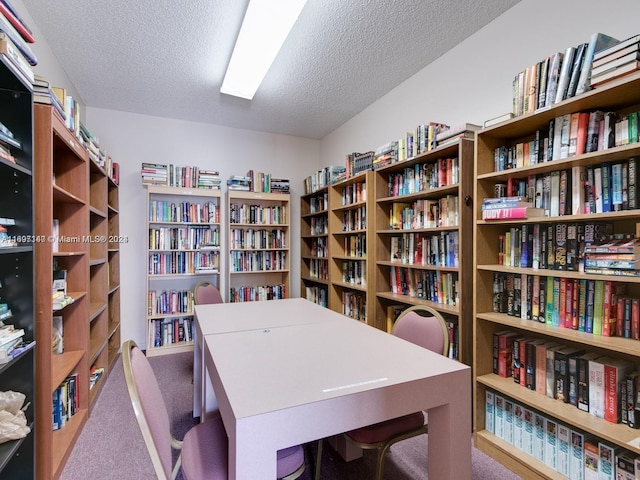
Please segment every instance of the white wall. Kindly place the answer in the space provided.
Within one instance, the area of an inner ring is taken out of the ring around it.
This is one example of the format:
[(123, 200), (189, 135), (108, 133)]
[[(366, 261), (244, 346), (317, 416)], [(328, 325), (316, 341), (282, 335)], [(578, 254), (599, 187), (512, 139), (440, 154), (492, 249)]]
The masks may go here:
[(511, 87), (514, 76), (527, 67), (556, 52), (578, 44), (588, 42), (592, 33), (601, 32), (622, 40), (640, 32), (640, 3), (636, 0), (612, 0), (608, 2), (597, 0), (523, 0), (498, 18), (368, 107), (324, 138), (321, 143), (321, 166), (343, 164), (346, 154), (354, 151), (365, 152), (403, 136), (418, 124), (436, 121), (454, 125), (467, 122), (482, 125), (485, 120), (511, 111)]
[[(146, 257), (146, 222), (147, 206), (146, 189), (141, 185), (140, 168), (142, 162), (161, 163), (172, 163), (179, 166), (195, 165), (220, 171), (223, 182), (234, 174), (244, 175), (249, 169), (271, 173), (275, 177), (289, 178), (291, 182), (291, 219), (299, 217), (299, 200), (304, 178), (317, 165), (319, 157), (319, 141), (204, 124), (87, 107), (87, 123), (114, 160), (120, 163), (119, 214), (121, 235), (128, 237), (129, 241), (121, 245), (121, 339), (135, 339), (139, 345), (146, 345), (145, 331), (147, 262)], [(299, 221), (291, 223), (291, 297), (299, 296), (299, 269), (300, 242)], [(226, 205), (226, 186), (223, 186), (222, 205)], [(226, 268), (226, 256), (222, 255), (222, 266)], [(227, 287), (222, 274), (222, 292)], [(223, 224), (226, 212), (222, 208)], [(223, 236), (228, 232), (223, 228)]]

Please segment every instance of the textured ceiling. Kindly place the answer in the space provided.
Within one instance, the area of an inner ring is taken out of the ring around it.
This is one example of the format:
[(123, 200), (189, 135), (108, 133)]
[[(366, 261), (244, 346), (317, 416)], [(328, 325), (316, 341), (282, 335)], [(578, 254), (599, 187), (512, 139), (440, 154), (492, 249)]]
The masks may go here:
[(86, 0), (22, 0), (24, 4), (87, 106), (320, 139), (514, 5), (520, 0), (370, 0), (309, 0), (280, 53), (252, 101), (221, 95), (219, 91), (248, 0), (112, 0), (108, 1)]

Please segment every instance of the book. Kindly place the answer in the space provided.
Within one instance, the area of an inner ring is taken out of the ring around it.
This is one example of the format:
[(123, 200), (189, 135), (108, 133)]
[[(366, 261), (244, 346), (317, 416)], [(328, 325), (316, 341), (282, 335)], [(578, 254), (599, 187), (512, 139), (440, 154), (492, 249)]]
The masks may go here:
[(570, 454), (571, 440), (571, 430), (565, 424), (558, 423), (557, 428), (557, 440), (556, 463), (556, 470), (561, 474), (569, 477)]
[(561, 52), (557, 52), (552, 55), (549, 62), (547, 84), (547, 90), (545, 96), (545, 107), (549, 107), (555, 103), (558, 85), (558, 81), (563, 60), (564, 54)]
[(621, 57), (637, 51), (640, 49), (640, 42), (636, 41), (636, 42), (618, 50), (612, 52), (605, 56), (593, 61), (592, 66), (594, 69), (615, 60)]
[(534, 217), (545, 216), (545, 210), (541, 208), (529, 207), (515, 207), (511, 208), (503, 208), (484, 210), (482, 212), (482, 220), (523, 219)]
[(584, 480), (599, 480), (599, 475), (598, 473), (599, 469), (598, 465), (599, 461), (599, 456), (598, 441), (591, 439), (584, 441)]
[(628, 63), (640, 60), (640, 49), (636, 49), (636, 50), (617, 58), (603, 64), (597, 67), (592, 69), (592, 75), (597, 76), (615, 69), (624, 65)]
[(585, 54), (588, 47), (588, 43), (580, 43), (576, 48), (574, 55), (573, 64), (571, 68), (571, 73), (565, 96), (565, 98), (570, 98), (575, 96), (578, 83), (585, 60)]
[(604, 48), (598, 52), (597, 51), (594, 55), (593, 61), (596, 62), (609, 55), (636, 43), (640, 42), (640, 34), (636, 34), (627, 38), (616, 43), (614, 42), (611, 46)]
[(598, 442), (598, 462), (599, 480), (615, 480), (615, 469), (616, 455), (620, 450), (620, 446), (614, 446), (602, 441)]
[(544, 461), (547, 466), (555, 470), (557, 469), (557, 430), (558, 424), (550, 418), (547, 418), (545, 428), (545, 440)]
[(64, 353), (63, 327), (63, 317), (55, 315), (52, 318), (52, 354), (60, 354)]
[(485, 397), (485, 430), (489, 431), (490, 433), (494, 433), (494, 405), (495, 397), (494, 392), (490, 390), (486, 390)]
[(631, 73), (636, 71), (640, 69), (640, 61), (636, 60), (625, 64), (608, 71), (600, 74), (596, 76), (592, 76), (591, 83), (592, 87), (596, 87), (605, 83), (616, 79), (620, 77)]
[(633, 365), (631, 362), (613, 359), (608, 359), (604, 364), (604, 419), (612, 423), (620, 423), (621, 417), (620, 387), (622, 382), (626, 382), (626, 375), (631, 372)]
[(571, 432), (571, 448), (570, 465), (569, 469), (570, 473), (570, 478), (573, 480), (584, 480), (584, 451), (585, 435), (579, 431), (573, 430)]
[(569, 403), (569, 388), (570, 384), (569, 373), (569, 359), (584, 354), (584, 351), (573, 347), (567, 347), (563, 348), (557, 349), (554, 352), (554, 368), (555, 390), (555, 398), (564, 402), (565, 403)]
[(0, 14), (7, 18), (13, 27), (14, 27), (24, 40), (26, 42), (30, 43), (34, 43), (35, 39), (32, 31), (24, 21), (11, 6), (7, 0), (2, 0), (4, 1), (0, 1)]
[(546, 439), (546, 424), (547, 418), (540, 413), (534, 412), (533, 415), (533, 457), (544, 463), (545, 459)]
[(574, 58), (576, 51), (576, 47), (570, 46), (565, 50), (559, 76), (556, 95), (554, 103), (559, 103), (565, 99), (571, 75), (571, 70), (574, 63)]

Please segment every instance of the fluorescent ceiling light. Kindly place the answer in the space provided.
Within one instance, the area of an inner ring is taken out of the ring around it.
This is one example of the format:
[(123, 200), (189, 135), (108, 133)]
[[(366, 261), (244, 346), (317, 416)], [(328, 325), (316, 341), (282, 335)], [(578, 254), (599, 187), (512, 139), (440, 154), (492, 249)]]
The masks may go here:
[(241, 97), (251, 100), (265, 76), (305, 4), (307, 0), (251, 0), (247, 9), (235, 47), (220, 91), (225, 94)]

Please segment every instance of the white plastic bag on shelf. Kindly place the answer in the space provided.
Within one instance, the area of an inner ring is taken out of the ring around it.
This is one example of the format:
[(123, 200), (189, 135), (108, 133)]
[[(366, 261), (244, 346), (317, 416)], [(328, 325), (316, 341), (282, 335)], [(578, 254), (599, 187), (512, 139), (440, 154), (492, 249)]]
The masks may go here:
[(26, 417), (23, 410), (23, 406), (26, 396), (19, 392), (7, 391), (5, 392), (0, 392), (0, 443), (18, 439), (25, 437), (31, 431), (27, 424)]

